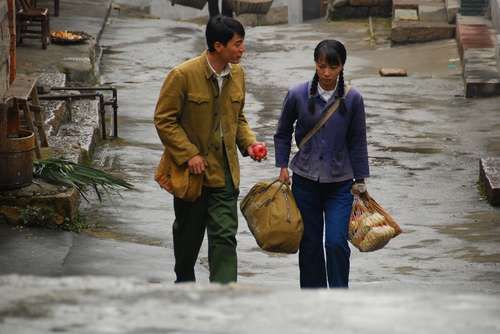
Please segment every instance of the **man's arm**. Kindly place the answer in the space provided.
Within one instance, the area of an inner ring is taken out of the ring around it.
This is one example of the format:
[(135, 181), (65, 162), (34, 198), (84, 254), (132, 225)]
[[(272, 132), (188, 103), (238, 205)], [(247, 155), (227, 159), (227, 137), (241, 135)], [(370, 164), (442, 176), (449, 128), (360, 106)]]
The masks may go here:
[(166, 78), (161, 89), (155, 111), (154, 121), (157, 132), (164, 146), (167, 147), (173, 158), (178, 165), (182, 165), (192, 158), (200, 153), (196, 146), (192, 144), (184, 130), (180, 125), (178, 121), (181, 114), (186, 92), (186, 79), (178, 69), (173, 69)]

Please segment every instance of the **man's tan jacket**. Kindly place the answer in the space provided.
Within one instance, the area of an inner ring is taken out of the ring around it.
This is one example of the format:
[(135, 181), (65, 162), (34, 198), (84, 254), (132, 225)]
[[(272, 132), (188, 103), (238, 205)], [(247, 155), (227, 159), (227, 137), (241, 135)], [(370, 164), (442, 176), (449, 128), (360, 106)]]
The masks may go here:
[(165, 170), (161, 164), (171, 163), (170, 158), (178, 165), (187, 164), (188, 160), (199, 154), (205, 158), (208, 164), (205, 174), (204, 185), (210, 187), (224, 187), (224, 164), (222, 150), (225, 148), (230, 170), (235, 188), (239, 187), (240, 177), (237, 146), (244, 156), (248, 155), (247, 148), (256, 141), (255, 136), (251, 130), (243, 113), (243, 108), (245, 100), (245, 82), (243, 69), (238, 65), (232, 65), (229, 77), (225, 79), (220, 95), (216, 82), (215, 76), (208, 63), (206, 51), (198, 57), (189, 60), (173, 68), (165, 80), (161, 89), (155, 112), (154, 120), (156, 128), (165, 150), (158, 170)]

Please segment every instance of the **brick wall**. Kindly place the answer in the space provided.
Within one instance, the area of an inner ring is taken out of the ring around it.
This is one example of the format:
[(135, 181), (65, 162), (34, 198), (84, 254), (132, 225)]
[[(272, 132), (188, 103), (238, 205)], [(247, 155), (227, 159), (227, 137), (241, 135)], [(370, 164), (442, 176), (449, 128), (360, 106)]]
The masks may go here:
[(7, 1), (0, 1), (0, 97), (4, 94), (8, 86), (9, 74), (9, 55), (10, 37), (8, 21), (8, 16)]

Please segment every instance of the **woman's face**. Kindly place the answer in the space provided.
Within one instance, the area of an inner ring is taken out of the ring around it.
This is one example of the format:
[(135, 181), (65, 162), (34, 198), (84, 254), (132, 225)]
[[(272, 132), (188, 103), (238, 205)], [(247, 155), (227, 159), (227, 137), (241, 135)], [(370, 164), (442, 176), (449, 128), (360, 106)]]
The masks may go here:
[(327, 63), (324, 59), (319, 59), (316, 63), (316, 71), (318, 75), (320, 84), (322, 88), (326, 90), (330, 90), (334, 89), (337, 82), (338, 77), (343, 68), (342, 65), (331, 65)]

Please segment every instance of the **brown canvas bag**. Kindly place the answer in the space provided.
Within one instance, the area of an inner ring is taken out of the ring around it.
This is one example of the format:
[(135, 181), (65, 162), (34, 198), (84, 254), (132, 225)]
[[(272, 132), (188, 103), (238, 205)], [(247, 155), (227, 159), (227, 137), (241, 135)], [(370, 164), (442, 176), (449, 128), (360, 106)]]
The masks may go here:
[(254, 236), (260, 248), (269, 252), (288, 253), (296, 253), (299, 248), (303, 233), (303, 224), (301, 215), (289, 186), (285, 183), (276, 180), (274, 181), (262, 181), (253, 186), (249, 192), (240, 203), (240, 208), (247, 222), (249, 229)]
[(155, 179), (162, 188), (174, 195), (174, 197), (187, 201), (192, 202), (196, 201), (201, 195), (203, 186), (204, 174), (191, 174), (186, 163), (180, 166), (175, 163), (169, 153), (165, 149), (155, 174)]

